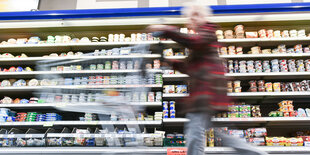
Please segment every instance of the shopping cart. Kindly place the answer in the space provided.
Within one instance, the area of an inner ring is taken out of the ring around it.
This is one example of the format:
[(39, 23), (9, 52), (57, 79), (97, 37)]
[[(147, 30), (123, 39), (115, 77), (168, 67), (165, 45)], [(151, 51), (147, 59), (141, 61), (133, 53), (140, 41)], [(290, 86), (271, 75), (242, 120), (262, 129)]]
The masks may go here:
[[(48, 74), (38, 75), (42, 89), (36, 92), (40, 98), (49, 103), (54, 103), (54, 107), (61, 111), (68, 111), (82, 113), (94, 114), (98, 115), (100, 120), (107, 120), (106, 116), (110, 116), (110, 120), (115, 121), (122, 119), (128, 121), (136, 121), (138, 112), (143, 111), (144, 107), (139, 104), (138, 98), (146, 95), (150, 91), (152, 86), (160, 85), (161, 74), (157, 72), (149, 71), (147, 59), (143, 56), (151, 53), (149, 50), (150, 46), (145, 44), (141, 44), (130, 47), (117, 48), (92, 52), (76, 56), (74, 55), (61, 58), (41, 61), (37, 65), (37, 70), (50, 72)], [(124, 124), (130, 129), (136, 133), (142, 133), (138, 124)], [(102, 129), (107, 129), (114, 133), (115, 127), (112, 125), (102, 125)], [(140, 96), (133, 96), (135, 92), (139, 92)], [(156, 60), (157, 66), (161, 63)]]

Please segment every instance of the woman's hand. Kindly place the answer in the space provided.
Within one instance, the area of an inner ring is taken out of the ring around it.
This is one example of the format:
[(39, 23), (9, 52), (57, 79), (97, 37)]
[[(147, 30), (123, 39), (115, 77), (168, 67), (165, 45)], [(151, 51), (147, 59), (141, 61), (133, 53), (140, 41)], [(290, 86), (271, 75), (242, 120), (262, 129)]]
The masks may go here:
[(146, 28), (146, 29), (151, 32), (160, 31), (166, 30), (166, 29), (170, 27), (167, 25), (151, 25)]

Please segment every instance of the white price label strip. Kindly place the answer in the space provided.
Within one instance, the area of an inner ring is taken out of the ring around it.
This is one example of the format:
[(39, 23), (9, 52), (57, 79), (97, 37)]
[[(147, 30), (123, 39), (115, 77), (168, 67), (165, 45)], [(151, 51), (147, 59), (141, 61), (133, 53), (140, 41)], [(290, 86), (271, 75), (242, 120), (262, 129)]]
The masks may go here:
[(45, 122), (43, 125), (43, 127), (52, 127), (53, 126), (53, 122)]
[(7, 138), (14, 138), (16, 136), (11, 134), (7, 136), (9, 137)]
[(32, 138), (34, 136), (31, 134), (27, 135), (24, 136), (27, 138)]

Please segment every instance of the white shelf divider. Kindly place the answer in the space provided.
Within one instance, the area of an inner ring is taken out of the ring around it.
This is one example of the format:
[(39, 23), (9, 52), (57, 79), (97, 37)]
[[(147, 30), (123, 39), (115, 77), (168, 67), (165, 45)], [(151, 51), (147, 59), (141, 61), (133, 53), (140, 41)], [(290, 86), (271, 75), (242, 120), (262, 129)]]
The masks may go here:
[[(142, 71), (140, 70), (83, 70), (79, 71), (33, 71), (15, 72), (0, 72), (0, 76), (7, 76), (30, 75), (38, 75), (63, 74), (96, 74), (113, 73), (137, 73)], [(163, 71), (159, 69), (148, 69), (147, 72), (157, 73), (161, 73)]]
[(310, 53), (280, 53), (278, 54), (249, 54), (233, 55), (220, 55), (221, 58), (231, 59), (238, 58), (269, 58), (273, 57), (271, 58), (287, 57), (293, 57), (291, 58), (298, 57), (309, 57), (310, 55)]
[(166, 78), (183, 78), (190, 77), (186, 74), (163, 74), (163, 76), (161, 77)]
[(235, 39), (221, 39), (217, 41), (220, 42), (225, 43), (229, 43), (246, 42), (270, 42), (287, 41), (309, 41), (310, 39), (310, 37), (301, 37), (297, 38), (296, 36), (296, 38), (292, 37), (293, 38), (251, 38)]
[(96, 89), (113, 88), (138, 88), (142, 87), (151, 88), (161, 88), (162, 86), (162, 84), (153, 84), (141, 85), (137, 85), (131, 84), (133, 85), (73, 85), (55, 86), (31, 86), (13, 87), (14, 86), (8, 87), (0, 87), (0, 91), (30, 91), (35, 90), (52, 89)]
[[(262, 122), (310, 122), (310, 117), (251, 117), (249, 118), (212, 118), (212, 122), (223, 123), (228, 123), (232, 122), (237, 123), (245, 123)], [(164, 118), (163, 121), (163, 123), (185, 123), (189, 121), (189, 119), (185, 118)]]
[(36, 61), (53, 60), (59, 60), (76, 59), (120, 59), (137, 58), (159, 58), (162, 56), (159, 54), (133, 54), (129, 55), (120, 55), (102, 56), (90, 56), (84, 55), (78, 56), (74, 56), (56, 57), (33, 57), (15, 58), (0, 58), (0, 62), (13, 61)]
[(152, 45), (153, 44), (157, 44), (160, 42), (166, 44), (175, 44), (176, 42), (168, 40), (166, 41), (145, 41), (127, 42), (97, 42), (79, 43), (56, 43), (46, 44), (48, 43), (42, 44), (16, 44), (4, 45), (0, 45), (0, 49), (3, 48), (36, 48), (53, 47), (70, 47), (89, 46), (120, 46), (133, 45), (144, 44), (148, 44)]
[(175, 98), (180, 97), (187, 97), (190, 95), (188, 94), (178, 94), (174, 93), (173, 95), (173, 93), (169, 94), (165, 93), (167, 94), (163, 94), (163, 97), (174, 97), (172, 98), (177, 97)]
[[(21, 153), (30, 154), (83, 154), (109, 154), (113, 153), (118, 154), (148, 154), (152, 153), (153, 154), (166, 154), (169, 147), (112, 147), (2, 147), (0, 150), (0, 154), (17, 154)], [(270, 153), (291, 154), (310, 154), (310, 147), (298, 146), (285, 147), (277, 146), (274, 147), (270, 146), (258, 146), (254, 148)], [(235, 153), (234, 149), (227, 147), (205, 147), (205, 153), (216, 154), (220, 154)]]
[(162, 121), (156, 120), (154, 121), (59, 121), (41, 122), (1, 122), (1, 126), (52, 126), (70, 125), (77, 126), (82, 125), (113, 125), (132, 124), (151, 125), (161, 125), (162, 123)]
[(225, 76), (230, 77), (249, 77), (266, 76), (309, 76), (310, 74), (310, 72), (271, 72), (269, 73), (226, 73)]
[[(91, 103), (82, 103), (84, 104), (78, 103), (73, 103), (75, 104), (69, 103), (37, 103), (19, 104), (0, 104), (0, 108), (32, 108), (49, 107), (65, 106), (69, 106), (73, 105), (75, 106), (82, 105), (87, 105), (91, 106), (93, 105), (97, 105), (100, 103), (89, 102)], [(129, 105), (138, 106), (160, 106), (163, 104), (160, 102), (130, 102)]]
[(239, 93), (228, 93), (228, 96), (235, 97), (256, 97), (269, 96), (273, 97), (272, 96), (276, 97), (281, 96), (309, 96), (310, 94), (310, 92), (241, 92)]
[(185, 118), (164, 118), (163, 121), (163, 123), (184, 123), (189, 122), (189, 119)]
[(249, 118), (212, 118), (212, 121), (215, 122), (228, 122), (226, 123), (233, 122), (245, 123), (260, 122), (310, 122), (310, 117), (251, 117)]
[(167, 56), (164, 58), (169, 59), (177, 59), (181, 60), (186, 58), (188, 56)]

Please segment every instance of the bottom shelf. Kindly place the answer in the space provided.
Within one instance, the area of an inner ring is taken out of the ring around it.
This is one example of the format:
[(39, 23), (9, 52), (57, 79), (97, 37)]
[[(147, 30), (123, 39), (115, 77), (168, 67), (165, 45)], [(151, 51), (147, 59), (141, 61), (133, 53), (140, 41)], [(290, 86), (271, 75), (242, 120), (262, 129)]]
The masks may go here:
[[(13, 148), (0, 148), (0, 154), (16, 154), (20, 153), (27, 154), (111, 154), (115, 153), (120, 154), (167, 154), (167, 147), (33, 147), (17, 148), (11, 147)], [(274, 147), (262, 146), (257, 148), (272, 154), (310, 154), (310, 147)], [(226, 147), (208, 147), (204, 149), (206, 154), (224, 154), (226, 153), (233, 154), (236, 152), (232, 148)]]

